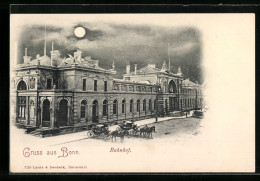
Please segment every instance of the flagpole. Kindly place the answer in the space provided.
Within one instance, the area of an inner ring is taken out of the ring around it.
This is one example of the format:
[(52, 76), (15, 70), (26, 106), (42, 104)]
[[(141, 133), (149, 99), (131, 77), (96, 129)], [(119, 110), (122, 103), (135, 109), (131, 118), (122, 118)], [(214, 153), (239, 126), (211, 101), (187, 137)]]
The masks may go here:
[(169, 72), (171, 68), (170, 64), (170, 60), (169, 47), (169, 42), (168, 44), (168, 56), (169, 64), (168, 62), (169, 66)]
[(46, 23), (45, 25), (45, 34), (44, 47), (44, 55), (46, 55)]

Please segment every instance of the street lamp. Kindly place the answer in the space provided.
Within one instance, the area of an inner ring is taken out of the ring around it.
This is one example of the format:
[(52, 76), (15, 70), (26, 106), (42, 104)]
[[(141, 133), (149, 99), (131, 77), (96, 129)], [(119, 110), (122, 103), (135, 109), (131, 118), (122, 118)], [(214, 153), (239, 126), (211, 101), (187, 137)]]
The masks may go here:
[(159, 85), (156, 89), (156, 117), (155, 121), (157, 124), (158, 120), (158, 97), (160, 90), (161, 92), (161, 88)]

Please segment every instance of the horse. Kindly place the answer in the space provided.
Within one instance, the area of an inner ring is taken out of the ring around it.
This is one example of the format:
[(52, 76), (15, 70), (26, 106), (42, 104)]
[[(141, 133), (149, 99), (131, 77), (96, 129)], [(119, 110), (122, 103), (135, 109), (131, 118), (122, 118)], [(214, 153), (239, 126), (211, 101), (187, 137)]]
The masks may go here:
[(146, 126), (140, 129), (140, 135), (143, 135), (145, 137), (152, 138), (152, 132), (155, 132), (156, 134), (155, 127), (156, 126), (148, 127), (146, 124)]
[(140, 131), (137, 126), (137, 124), (133, 124), (132, 129), (129, 130), (129, 135), (135, 136), (139, 133), (137, 132), (141, 132)]
[(117, 130), (113, 131), (110, 133), (112, 141), (113, 142), (114, 138), (116, 143), (116, 138), (119, 137), (121, 138), (121, 142), (125, 141), (124, 140), (124, 131), (122, 130)]

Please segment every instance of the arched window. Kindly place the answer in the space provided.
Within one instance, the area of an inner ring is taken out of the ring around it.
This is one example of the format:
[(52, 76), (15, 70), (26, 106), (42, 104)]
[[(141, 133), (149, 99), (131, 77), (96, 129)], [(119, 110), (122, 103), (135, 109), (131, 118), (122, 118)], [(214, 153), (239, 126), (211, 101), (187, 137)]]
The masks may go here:
[(27, 88), (26, 84), (23, 80), (21, 81), (20, 81), (17, 87), (17, 90), (27, 90)]
[(132, 114), (133, 110), (133, 100), (131, 98), (130, 103), (130, 111)]
[(94, 100), (92, 104), (92, 122), (94, 123), (98, 123), (99, 117), (99, 108), (98, 101), (96, 100)]
[(172, 79), (169, 83), (169, 93), (177, 93), (177, 87), (174, 81)]
[(113, 114), (117, 114), (118, 103), (117, 100), (114, 100), (113, 103)]
[(122, 113), (125, 113), (126, 105), (126, 101), (124, 100), (122, 100)]
[(143, 111), (146, 111), (146, 100), (144, 98), (143, 103)]
[(137, 112), (140, 112), (140, 100), (138, 98), (137, 103)]
[(153, 110), (152, 109), (152, 102), (150, 98), (149, 100), (149, 111)]
[(108, 101), (106, 100), (104, 100), (103, 103), (103, 116), (107, 116), (108, 105)]
[(86, 100), (82, 100), (81, 104), (80, 115), (81, 118), (85, 118), (86, 114), (86, 107), (87, 103)]

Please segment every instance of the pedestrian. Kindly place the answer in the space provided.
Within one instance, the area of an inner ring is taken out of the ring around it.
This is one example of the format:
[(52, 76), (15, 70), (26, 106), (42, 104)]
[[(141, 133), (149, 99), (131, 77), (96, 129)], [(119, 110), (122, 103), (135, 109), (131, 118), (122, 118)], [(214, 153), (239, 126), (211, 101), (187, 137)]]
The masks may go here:
[(186, 119), (187, 117), (187, 111), (186, 113)]

